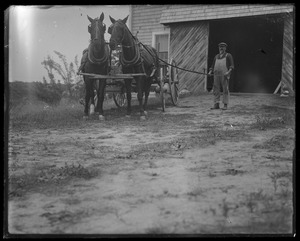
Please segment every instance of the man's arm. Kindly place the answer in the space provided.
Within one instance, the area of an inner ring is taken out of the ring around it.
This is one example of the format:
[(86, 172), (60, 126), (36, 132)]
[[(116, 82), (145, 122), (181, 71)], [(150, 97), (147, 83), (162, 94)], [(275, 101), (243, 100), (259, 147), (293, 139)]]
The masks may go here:
[(229, 53), (228, 52), (227, 58), (227, 62), (228, 68), (231, 72), (234, 68), (234, 63), (232, 55)]
[(212, 74), (212, 72), (213, 72), (216, 59), (217, 56), (215, 56), (210, 69), (209, 68), (209, 73), (207, 74)]
[(224, 75), (226, 77), (230, 77), (230, 75), (232, 71), (234, 68), (234, 64), (232, 55), (229, 53), (228, 53), (226, 57), (226, 63), (228, 70)]

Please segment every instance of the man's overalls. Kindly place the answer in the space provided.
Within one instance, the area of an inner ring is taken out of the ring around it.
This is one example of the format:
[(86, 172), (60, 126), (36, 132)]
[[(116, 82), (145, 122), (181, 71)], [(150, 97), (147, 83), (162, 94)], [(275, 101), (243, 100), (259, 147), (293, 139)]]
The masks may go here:
[(216, 104), (220, 102), (220, 94), (221, 96), (220, 89), (220, 88), (222, 84), (223, 92), (223, 101), (224, 105), (228, 105), (229, 99), (229, 85), (228, 87), (230, 77), (225, 77), (224, 75), (228, 70), (226, 63), (227, 52), (226, 54), (223, 58), (219, 59), (217, 58), (215, 62), (214, 71), (214, 83), (213, 87), (214, 99), (214, 103)]

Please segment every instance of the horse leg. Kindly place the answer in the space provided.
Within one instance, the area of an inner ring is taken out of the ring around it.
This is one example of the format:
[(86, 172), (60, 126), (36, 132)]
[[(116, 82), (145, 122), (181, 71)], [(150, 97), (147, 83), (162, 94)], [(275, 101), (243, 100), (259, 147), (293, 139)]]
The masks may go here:
[(99, 79), (95, 79), (93, 83), (93, 87), (92, 102), (93, 103), (95, 107), (94, 109), (94, 113), (99, 113), (98, 103), (99, 95), (99, 84), (100, 80)]
[(139, 76), (136, 80), (137, 88), (137, 96), (139, 104), (140, 118), (141, 120), (145, 120), (145, 115), (143, 105), (143, 99), (144, 83), (144, 78), (140, 77)]
[(144, 108), (144, 113), (147, 117), (147, 104), (150, 91), (151, 85), (152, 83), (151, 78), (147, 78), (145, 83), (144, 84), (145, 88), (144, 91), (145, 89), (145, 93)]
[(102, 79), (100, 80), (99, 81), (99, 87), (97, 91), (98, 99), (97, 103), (97, 107), (99, 112), (99, 120), (105, 120), (104, 116), (103, 105), (105, 92), (106, 80), (107, 79)]
[(90, 94), (91, 90), (91, 87), (90, 87), (92, 84), (91, 80), (88, 78), (86, 78), (84, 79), (86, 91), (85, 96), (85, 102), (84, 113), (84, 117), (82, 118), (87, 119), (88, 117), (88, 110), (89, 104), (91, 93)]
[(127, 112), (126, 117), (130, 117), (131, 115), (131, 97), (132, 99), (131, 93), (132, 85), (131, 87), (132, 80), (130, 79), (125, 79), (126, 97), (127, 95)]
[[(94, 89), (95, 91), (95, 86), (94, 86), (96, 81), (99, 81), (97, 80), (90, 80), (90, 101), (91, 99), (90, 108), (90, 115), (94, 114), (95, 112), (95, 103), (94, 98), (95, 94)], [(96, 90), (97, 92), (97, 87)]]

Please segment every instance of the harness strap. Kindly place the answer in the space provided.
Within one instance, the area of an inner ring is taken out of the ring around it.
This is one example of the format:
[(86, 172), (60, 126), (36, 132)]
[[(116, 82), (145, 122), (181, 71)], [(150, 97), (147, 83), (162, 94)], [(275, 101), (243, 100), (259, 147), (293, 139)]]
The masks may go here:
[(88, 58), (91, 63), (95, 64), (102, 65), (106, 63), (107, 63), (109, 56), (109, 50), (106, 44), (104, 47), (104, 53), (102, 57), (100, 58), (99, 59), (94, 56), (93, 51), (92, 49), (93, 45), (91, 42), (88, 47)]
[(138, 48), (136, 44), (134, 47), (136, 53), (133, 59), (131, 60), (126, 60), (124, 55), (123, 52), (120, 54), (120, 63), (125, 66), (135, 65), (139, 63), (141, 59), (141, 55), (139, 47)]

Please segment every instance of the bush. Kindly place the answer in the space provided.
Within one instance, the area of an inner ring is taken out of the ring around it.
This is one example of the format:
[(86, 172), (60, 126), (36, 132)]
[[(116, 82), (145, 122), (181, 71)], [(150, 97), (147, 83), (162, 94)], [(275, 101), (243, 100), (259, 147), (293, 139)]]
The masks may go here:
[(35, 87), (35, 94), (38, 100), (42, 101), (50, 105), (57, 105), (60, 101), (61, 100), (63, 91), (64, 91), (62, 85), (60, 84), (45, 84), (38, 82), (37, 82)]

